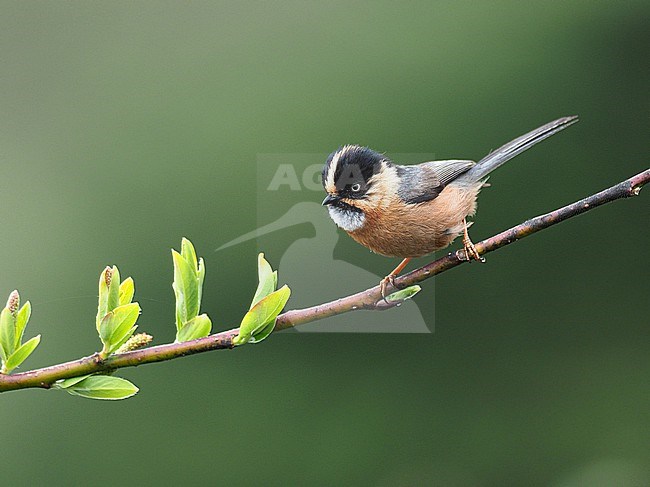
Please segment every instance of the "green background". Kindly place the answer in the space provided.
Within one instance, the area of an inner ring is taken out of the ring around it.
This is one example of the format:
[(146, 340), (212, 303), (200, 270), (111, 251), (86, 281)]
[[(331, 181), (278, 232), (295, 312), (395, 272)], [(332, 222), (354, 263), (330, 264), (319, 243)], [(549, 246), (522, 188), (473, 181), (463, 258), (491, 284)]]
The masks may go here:
[[(0, 3), (0, 243), (3, 251), (0, 296), (17, 287), (34, 308), (27, 336), (43, 333), (41, 345), (21, 369), (40, 367), (90, 354), (100, 346), (94, 330), (97, 276), (107, 263), (134, 277), (143, 313), (138, 323), (161, 343), (174, 340), (171, 249), (188, 235), (208, 264), (203, 308), (220, 330), (237, 325), (255, 288), (256, 243), (252, 241), (225, 253), (213, 249), (257, 226), (257, 154), (327, 153), (343, 143), (361, 143), (389, 153), (435, 153), (439, 158), (475, 157), (559, 115), (580, 114), (582, 121), (500, 169), (483, 195), (472, 235), (476, 240), (620, 181), (647, 168), (650, 4), (646, 2), (218, 2), (4, 2)], [(114, 403), (85, 400), (54, 391), (31, 390), (0, 395), (2, 485), (108, 483), (135, 484), (320, 485), (463, 485), (637, 486), (650, 484), (650, 398), (648, 221), (650, 194), (636, 199), (616, 202), (489, 255), (487, 264), (464, 266), (440, 276), (417, 297), (421, 312), (436, 326), (433, 335), (280, 333), (262, 344), (121, 371), (142, 389), (134, 399)], [(382, 275), (395, 262), (369, 253), (346, 237), (337, 243), (336, 257)], [(266, 256), (277, 263), (283, 246), (310, 229), (300, 226), (266, 238), (275, 246)]]

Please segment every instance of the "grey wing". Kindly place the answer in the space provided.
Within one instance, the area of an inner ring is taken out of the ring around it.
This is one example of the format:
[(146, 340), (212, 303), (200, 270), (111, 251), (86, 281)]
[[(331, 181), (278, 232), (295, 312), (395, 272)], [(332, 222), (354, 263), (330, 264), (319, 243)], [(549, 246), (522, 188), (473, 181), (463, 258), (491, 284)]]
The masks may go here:
[(403, 201), (410, 204), (414, 204), (432, 200), (437, 197), (447, 184), (466, 172), (474, 166), (475, 162), (467, 160), (443, 160), (439, 161), (432, 161), (410, 166), (396, 166), (400, 180), (400, 185), (398, 190), (398, 194)]

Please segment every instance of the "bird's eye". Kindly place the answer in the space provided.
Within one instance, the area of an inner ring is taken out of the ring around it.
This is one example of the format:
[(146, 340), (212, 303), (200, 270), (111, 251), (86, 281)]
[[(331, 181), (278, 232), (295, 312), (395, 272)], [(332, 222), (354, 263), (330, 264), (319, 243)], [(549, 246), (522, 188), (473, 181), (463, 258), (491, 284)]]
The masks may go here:
[(351, 186), (351, 190), (352, 192), (356, 192), (360, 191), (361, 187), (361, 184), (357, 183)]

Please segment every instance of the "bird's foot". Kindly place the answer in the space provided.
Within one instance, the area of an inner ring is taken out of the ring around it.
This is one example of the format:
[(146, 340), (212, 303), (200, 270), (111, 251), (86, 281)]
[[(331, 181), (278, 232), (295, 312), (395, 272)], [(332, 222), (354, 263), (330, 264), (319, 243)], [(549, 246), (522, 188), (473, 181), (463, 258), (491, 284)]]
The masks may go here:
[[(481, 262), (485, 262), (485, 258), (481, 257), (471, 240), (468, 233), (468, 227), (473, 223), (472, 221), (469, 225), (464, 217), (463, 221), (463, 225), (464, 229), (463, 234), (463, 244), (465, 255), (465, 259), (470, 263), (472, 259)], [(460, 260), (460, 257), (457, 252), (457, 256)]]
[(465, 260), (469, 261), (474, 260), (481, 262), (485, 262), (485, 257), (481, 257), (472, 241), (471, 241), (467, 235), (463, 240), (463, 246), (465, 254)]
[(405, 257), (395, 269), (380, 282), (380, 288), (382, 297), (387, 304), (388, 304), (386, 297), (386, 291), (388, 284), (392, 285), (395, 289), (401, 289), (395, 283), (395, 279), (404, 269), (407, 266), (411, 259), (410, 257)]
[(389, 274), (380, 281), (380, 287), (381, 295), (384, 301), (388, 304), (386, 293), (387, 288), (389, 284), (395, 288), (398, 288), (395, 283), (395, 279), (396, 275), (394, 274)]

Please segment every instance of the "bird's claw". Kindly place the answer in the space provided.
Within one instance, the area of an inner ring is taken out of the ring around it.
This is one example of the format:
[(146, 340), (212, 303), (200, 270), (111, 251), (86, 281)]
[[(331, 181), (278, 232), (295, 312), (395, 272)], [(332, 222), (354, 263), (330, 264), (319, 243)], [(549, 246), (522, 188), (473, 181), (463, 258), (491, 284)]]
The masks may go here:
[(389, 274), (380, 281), (380, 287), (381, 295), (384, 301), (388, 304), (388, 302), (386, 296), (386, 292), (388, 285), (389, 284), (394, 287), (396, 288), (395, 281), (395, 277), (397, 277), (393, 274)]
[(469, 261), (474, 260), (484, 263), (486, 258), (480, 256), (475, 246), (469, 238), (463, 239), (463, 244), (465, 255), (465, 260)]

